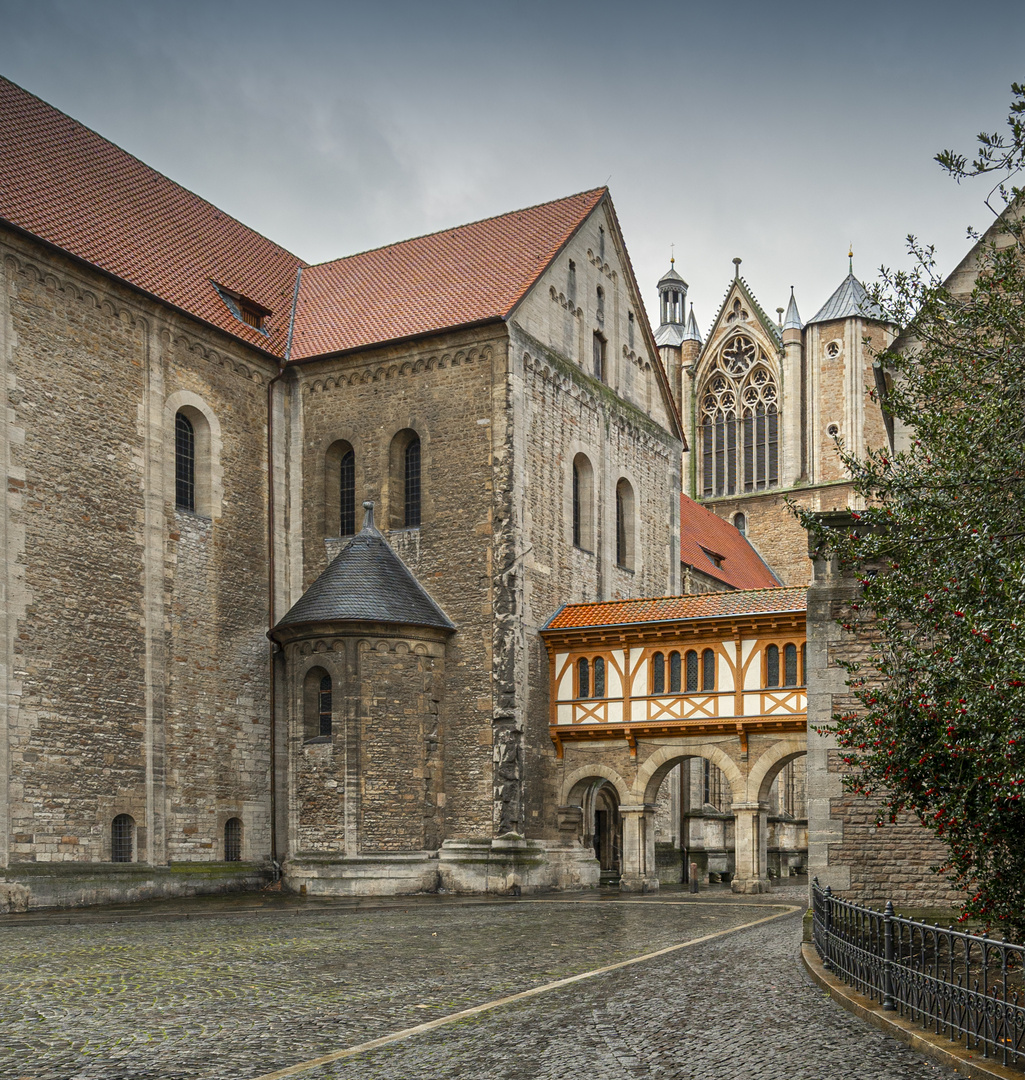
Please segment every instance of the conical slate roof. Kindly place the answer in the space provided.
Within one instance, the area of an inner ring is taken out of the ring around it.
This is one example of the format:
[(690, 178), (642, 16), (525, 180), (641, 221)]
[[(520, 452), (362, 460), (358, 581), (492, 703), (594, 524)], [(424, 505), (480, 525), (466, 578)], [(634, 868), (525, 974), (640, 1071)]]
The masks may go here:
[(685, 334), (683, 336), (683, 340), (692, 340), (702, 344), (702, 339), (694, 313), (693, 304), (691, 304), (689, 318)]
[(675, 270), (674, 259), (670, 268), (662, 278), (658, 282), (659, 289), (664, 285), (683, 285), (686, 290), (687, 284), (680, 274)]
[(354, 537), (271, 631), (271, 637), (283, 628), (305, 624), (350, 621), (396, 623), (452, 630), (456, 627), (431, 598), (373, 524), (373, 503), (365, 503), (366, 517), (362, 530)]
[(818, 323), (857, 317), (886, 322), (890, 321), (884, 311), (870, 299), (863, 285), (854, 276), (851, 272), (814, 317), (806, 324)]
[(803, 325), (801, 321), (793, 289), (792, 287), (789, 304), (786, 313), (782, 328), (783, 330), (794, 329), (799, 330), (803, 329)]

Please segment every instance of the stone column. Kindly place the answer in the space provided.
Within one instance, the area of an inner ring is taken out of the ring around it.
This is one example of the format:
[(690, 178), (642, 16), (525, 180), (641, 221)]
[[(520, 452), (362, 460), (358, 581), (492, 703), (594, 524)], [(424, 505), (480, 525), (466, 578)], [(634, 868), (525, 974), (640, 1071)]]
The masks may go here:
[(631, 892), (652, 892), (658, 890), (658, 882), (655, 872), (654, 836), (655, 832), (655, 805), (644, 803), (633, 805), (620, 805), (620, 812), (623, 823), (623, 838), (621, 890)]
[(804, 386), (802, 375), (803, 364), (801, 330), (789, 329), (783, 332), (781, 423), (782, 427), (781, 461), (779, 477), (782, 487), (792, 487), (800, 481), (805, 470), (804, 455), (802, 451), (804, 435), (802, 421)]
[(770, 884), (767, 874), (767, 820), (768, 804), (763, 802), (734, 803), (732, 807), (735, 818), (735, 844), (736, 870), (732, 885), (733, 891), (739, 893), (761, 893), (770, 891)]

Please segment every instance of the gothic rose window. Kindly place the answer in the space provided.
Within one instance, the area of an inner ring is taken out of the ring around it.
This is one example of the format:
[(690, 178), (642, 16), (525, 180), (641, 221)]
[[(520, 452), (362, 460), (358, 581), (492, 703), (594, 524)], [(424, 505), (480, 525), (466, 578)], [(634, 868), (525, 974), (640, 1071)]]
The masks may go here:
[(738, 333), (727, 341), (704, 383), (700, 397), (701, 492), (704, 498), (731, 495), (777, 486), (779, 471), (779, 425), (777, 384), (766, 356), (750, 338)]

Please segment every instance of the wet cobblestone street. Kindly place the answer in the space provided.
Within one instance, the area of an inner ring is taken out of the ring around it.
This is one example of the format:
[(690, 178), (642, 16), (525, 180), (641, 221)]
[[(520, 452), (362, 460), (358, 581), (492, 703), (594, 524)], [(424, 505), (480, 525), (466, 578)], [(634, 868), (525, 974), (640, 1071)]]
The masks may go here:
[(555, 1080), (578, 1075), (818, 1079), (917, 1080), (952, 1076), (840, 1010), (806, 979), (798, 963), (799, 912), (747, 929), (735, 929), (803, 902), (805, 890), (788, 888), (763, 899), (671, 893), (625, 902), (617, 894), (580, 894), (484, 903), (421, 898), (375, 905), (308, 903), (240, 897), (236, 902), (179, 904), (157, 917), (155, 908), (0, 921), (0, 1077), (39, 1080), (248, 1080), (508, 995), (711, 934), (720, 936), (322, 1066), (303, 1069), (301, 1077), (404, 1080), (414, 1077)]

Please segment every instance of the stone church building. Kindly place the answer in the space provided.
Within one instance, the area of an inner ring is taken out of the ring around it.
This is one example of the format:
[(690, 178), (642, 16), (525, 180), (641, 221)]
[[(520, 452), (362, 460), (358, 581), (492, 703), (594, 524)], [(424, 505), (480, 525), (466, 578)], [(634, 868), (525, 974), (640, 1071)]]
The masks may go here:
[[(547, 662), (538, 629), (563, 602), (678, 591), (681, 425), (607, 190), (602, 189), (313, 267), (9, 82), (0, 80), (0, 382), (6, 393), (0, 437), (7, 500), (3, 522), (0, 761), (0, 858), (7, 904), (70, 903), (238, 886), (280, 865), (288, 888), (350, 892), (583, 884), (598, 879), (591, 854), (559, 833), (559, 769), (548, 732)], [(338, 579), (362, 585), (338, 605)]]
[(836, 438), (859, 448), (892, 440), (872, 392), (886, 389), (870, 356), (893, 332), (851, 272), (806, 324), (793, 298), (770, 319), (736, 268), (704, 338), (674, 266), (658, 284), (661, 324), (652, 332), (607, 188), (316, 265), (306, 263), (10, 82), (0, 79), (0, 461), (7, 480), (0, 549), (0, 910), (259, 887), (276, 878), (299, 893), (499, 892), (616, 883), (640, 891), (696, 873), (750, 892), (768, 888), (770, 875), (858, 862), (857, 823), (848, 826), (828, 748), (806, 735), (810, 716), (827, 719), (838, 688), (830, 619), (842, 594), (785, 504), (842, 510), (853, 496), (835, 453)]

